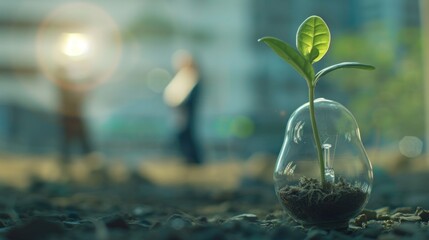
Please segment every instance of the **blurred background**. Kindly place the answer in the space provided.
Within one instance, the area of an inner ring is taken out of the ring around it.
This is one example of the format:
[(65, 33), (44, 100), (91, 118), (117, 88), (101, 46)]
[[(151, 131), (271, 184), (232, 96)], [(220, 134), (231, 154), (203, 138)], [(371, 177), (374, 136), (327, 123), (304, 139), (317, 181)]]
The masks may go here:
[[(87, 152), (95, 152), (103, 161), (127, 167), (164, 163), (163, 168), (173, 168), (172, 172), (181, 170), (176, 164), (186, 162), (176, 143), (177, 111), (164, 101), (164, 91), (175, 75), (174, 56), (179, 51), (191, 52), (198, 69), (201, 88), (195, 103), (194, 133), (203, 161), (208, 164), (221, 163), (263, 161), (273, 164), (281, 147), (288, 118), (295, 109), (307, 101), (307, 87), (305, 81), (265, 45), (256, 41), (263, 36), (275, 36), (295, 46), (295, 33), (301, 22), (310, 15), (320, 15), (330, 27), (332, 38), (330, 50), (324, 59), (316, 64), (317, 69), (343, 61), (357, 61), (377, 66), (377, 71), (344, 70), (327, 76), (318, 84), (316, 95), (340, 102), (354, 114), (360, 127), (363, 142), (374, 165), (392, 172), (428, 168), (425, 115), (428, 111), (424, 77), (424, 48), (427, 41), (423, 41), (422, 4), (416, 0), (332, 0), (326, 1), (272, 0), (268, 1), (246, 0), (167, 0), (87, 1), (21, 0), (9, 1), (1, 0), (0, 5), (0, 155), (2, 164), (16, 164), (17, 172), (3, 165), (0, 178), (10, 182), (8, 176), (18, 174), (28, 168), (44, 167), (40, 170), (49, 176), (53, 170), (41, 163), (61, 161), (64, 145), (64, 115), (79, 117), (85, 124), (86, 136), (92, 144)], [(69, 111), (64, 106), (66, 92), (83, 96), (68, 101), (81, 111)], [(79, 144), (74, 143), (70, 150), (73, 159), (81, 157)], [(266, 168), (270, 179), (273, 168)]]

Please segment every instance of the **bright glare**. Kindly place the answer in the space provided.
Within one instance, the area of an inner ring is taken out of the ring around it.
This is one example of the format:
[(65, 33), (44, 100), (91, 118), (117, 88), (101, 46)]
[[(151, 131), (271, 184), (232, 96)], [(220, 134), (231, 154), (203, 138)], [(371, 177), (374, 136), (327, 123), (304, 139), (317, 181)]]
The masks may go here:
[(66, 55), (72, 57), (77, 57), (82, 56), (88, 53), (89, 49), (89, 41), (86, 35), (79, 33), (66, 33), (68, 34), (64, 34), (62, 52)]

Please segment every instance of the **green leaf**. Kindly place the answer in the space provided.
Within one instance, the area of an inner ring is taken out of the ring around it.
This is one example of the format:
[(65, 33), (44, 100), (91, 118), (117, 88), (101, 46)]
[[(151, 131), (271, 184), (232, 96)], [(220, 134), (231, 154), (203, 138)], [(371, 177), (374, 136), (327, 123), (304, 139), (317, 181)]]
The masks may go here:
[[(328, 27), (324, 20), (318, 16), (309, 16), (300, 26), (297, 32), (296, 37), (296, 42), (297, 48), (306, 59), (311, 63), (317, 62), (325, 55), (329, 48), (330, 42), (330, 32)], [(318, 54), (316, 56), (314, 53), (314, 49), (318, 50)]]
[(366, 64), (364, 64), (356, 62), (343, 62), (325, 68), (319, 71), (315, 76), (314, 81), (314, 85), (316, 84), (321, 77), (335, 70), (343, 68), (351, 68), (367, 70), (374, 70), (375, 68), (374, 66)]
[(311, 62), (319, 56), (319, 52), (318, 49), (314, 48), (313, 48), (310, 53), (309, 56), (309, 62)]
[(288, 63), (302, 76), (306, 79), (309, 84), (313, 82), (314, 76), (314, 71), (313, 67), (310, 62), (305, 59), (299, 52), (292, 47), (286, 43), (276, 38), (272, 37), (263, 37), (257, 41), (261, 41), (268, 45), (272, 50)]

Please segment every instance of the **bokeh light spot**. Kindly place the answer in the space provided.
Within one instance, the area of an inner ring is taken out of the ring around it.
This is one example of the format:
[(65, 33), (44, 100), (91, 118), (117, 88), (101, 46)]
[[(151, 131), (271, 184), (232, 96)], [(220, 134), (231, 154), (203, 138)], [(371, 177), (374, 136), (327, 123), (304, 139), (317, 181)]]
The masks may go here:
[(85, 55), (89, 52), (89, 46), (90, 46), (88, 37), (84, 34), (78, 33), (64, 33), (63, 36), (63, 43), (62, 52), (66, 55), (72, 57), (77, 57)]
[[(122, 39), (120, 30), (116, 22), (106, 10), (95, 4), (80, 2), (71, 2), (60, 5), (56, 8), (45, 17), (38, 28), (36, 43), (36, 54), (38, 66), (40, 71), (45, 77), (61, 87), (70, 90), (89, 90), (110, 79), (115, 71), (119, 63), (122, 51)], [(70, 79), (67, 82), (62, 79), (66, 77)]]
[(254, 132), (254, 122), (249, 118), (245, 116), (239, 116), (232, 120), (231, 130), (232, 134), (237, 137), (244, 138), (250, 137)]
[(423, 147), (423, 143), (418, 137), (412, 136), (404, 136), (399, 142), (399, 149), (400, 153), (407, 157), (411, 158), (419, 156), (422, 152)]

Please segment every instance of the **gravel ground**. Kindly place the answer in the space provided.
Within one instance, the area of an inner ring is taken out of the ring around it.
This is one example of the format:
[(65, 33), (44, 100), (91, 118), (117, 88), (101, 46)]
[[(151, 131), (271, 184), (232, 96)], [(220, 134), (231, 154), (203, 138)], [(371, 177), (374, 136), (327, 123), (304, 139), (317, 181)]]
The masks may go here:
[(100, 181), (96, 183), (50, 182), (34, 178), (28, 187), (21, 189), (4, 186), (0, 188), (0, 239), (95, 239), (99, 240), (126, 239), (157, 239), (161, 240), (200, 239), (318, 239), (429, 239), (429, 229), (428, 225), (429, 215), (429, 194), (424, 185), (429, 179), (428, 174), (407, 174), (390, 177), (382, 172), (376, 172), (376, 180), (371, 198), (366, 210), (350, 221), (349, 228), (344, 230), (326, 230), (315, 228), (305, 228), (297, 224), (284, 214), (275, 196), (272, 184), (252, 178), (244, 178), (238, 188), (230, 189), (200, 188), (185, 185), (177, 186), (169, 186), (154, 184), (135, 172), (124, 182), (112, 182), (102, 170), (92, 174)]

